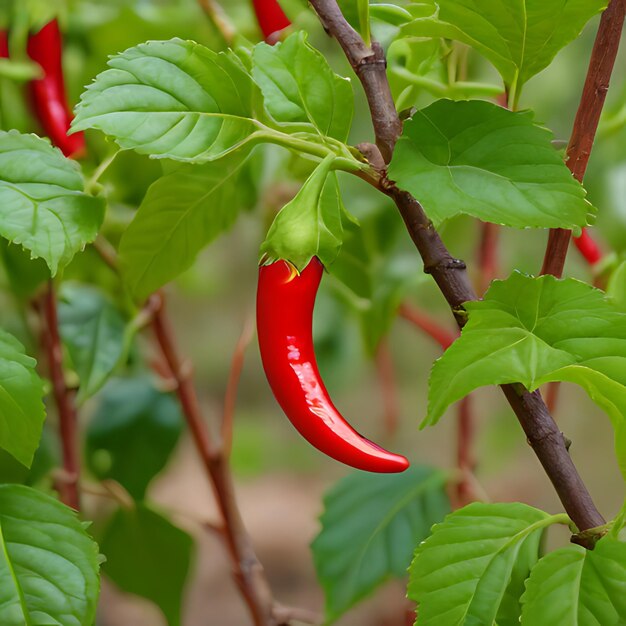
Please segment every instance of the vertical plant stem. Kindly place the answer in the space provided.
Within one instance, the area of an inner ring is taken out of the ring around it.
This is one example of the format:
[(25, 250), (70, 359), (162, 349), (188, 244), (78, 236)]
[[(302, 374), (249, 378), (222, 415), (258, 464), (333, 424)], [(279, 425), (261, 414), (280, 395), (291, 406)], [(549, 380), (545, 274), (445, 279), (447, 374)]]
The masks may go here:
[[(567, 166), (578, 181), (583, 181), (609, 85), (618, 50), (626, 12), (626, 0), (611, 0), (600, 21), (579, 106), (567, 150)], [(542, 267), (541, 274), (551, 274), (557, 277), (562, 276), (572, 231), (564, 229), (551, 229)]]
[(215, 0), (198, 0), (199, 5), (202, 10), (207, 16), (211, 22), (219, 32), (227, 46), (232, 46), (234, 42), (236, 31), (234, 27), (226, 15), (221, 5)]
[(375, 357), (375, 361), (378, 378), (382, 392), (384, 409), (383, 414), (386, 434), (391, 437), (397, 432), (399, 420), (399, 406), (398, 391), (395, 371), (392, 354), (390, 348), (388, 338), (383, 338), (379, 345)]
[(456, 486), (457, 507), (462, 507), (476, 499), (473, 487), (474, 483), (473, 475), (475, 468), (474, 445), (474, 435), (475, 431), (474, 416), (472, 409), (472, 399), (471, 395), (462, 399), (457, 406), (457, 467), (460, 473), (460, 476)]
[(46, 353), (54, 400), (57, 408), (64, 474), (58, 485), (59, 495), (62, 502), (75, 510), (80, 510), (79, 482), (80, 472), (80, 457), (77, 428), (77, 415), (73, 393), (66, 384), (63, 366), (63, 349), (58, 327), (58, 322), (56, 293), (51, 279), (43, 296), (41, 311), (43, 330), (43, 343)]
[(176, 392), (195, 445), (203, 464), (213, 490), (223, 522), (223, 529), (235, 580), (246, 603), (255, 626), (277, 626), (276, 620), (273, 615), (273, 599), (263, 568), (255, 554), (250, 538), (244, 526), (236, 501), (232, 476), (228, 460), (222, 448), (214, 445), (203, 417), (192, 379), (191, 367), (185, 364), (179, 355), (173, 329), (164, 309), (164, 301), (156, 308), (152, 323), (156, 340), (177, 384)]
[(498, 271), (498, 242), (500, 230), (499, 225), (487, 222), (480, 223), (481, 229), (481, 234), (479, 252), (479, 293), (484, 294), (493, 279), (496, 278)]

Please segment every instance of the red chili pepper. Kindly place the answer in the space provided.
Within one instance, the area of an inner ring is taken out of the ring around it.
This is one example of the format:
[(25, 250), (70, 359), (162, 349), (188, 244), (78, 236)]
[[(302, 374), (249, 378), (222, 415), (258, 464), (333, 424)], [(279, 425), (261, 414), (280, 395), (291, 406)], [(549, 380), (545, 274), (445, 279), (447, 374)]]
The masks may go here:
[(62, 37), (57, 20), (53, 20), (46, 25), (38, 32), (29, 37), (27, 49), (29, 57), (41, 66), (44, 76), (40, 79), (32, 81), (30, 87), (33, 106), (37, 117), (45, 133), (51, 140), (53, 144), (59, 147), (66, 156), (76, 158), (80, 157), (86, 150), (84, 136), (81, 132), (67, 136), (73, 116), (67, 102), (62, 65)]
[(283, 11), (278, 0), (252, 0), (259, 25), (266, 40), (270, 39), (273, 34), (288, 27), (291, 23)]
[(287, 416), (295, 427), (306, 440), (328, 456), (358, 469), (383, 473), (400, 472), (408, 469), (409, 463), (405, 457), (391, 453), (358, 434), (344, 419), (332, 403), (318, 371), (312, 337), (313, 308), (323, 272), (322, 263), (315, 256), (300, 275), (288, 262), (280, 261), (260, 267), (257, 300), (257, 322), (259, 346), (265, 372), (275, 397)]
[(586, 229), (583, 229), (581, 236), (574, 239), (574, 243), (582, 255), (589, 264), (593, 265), (602, 259), (602, 253), (598, 245)]
[(0, 31), (0, 58), (9, 58), (8, 37), (8, 33), (5, 31)]

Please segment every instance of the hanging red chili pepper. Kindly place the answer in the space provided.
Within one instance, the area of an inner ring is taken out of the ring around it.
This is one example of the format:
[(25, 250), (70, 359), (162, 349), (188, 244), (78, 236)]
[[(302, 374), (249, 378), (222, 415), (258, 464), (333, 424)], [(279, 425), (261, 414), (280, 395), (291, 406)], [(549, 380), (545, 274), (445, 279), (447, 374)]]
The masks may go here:
[(283, 11), (278, 0), (252, 0), (259, 25), (266, 40), (270, 39), (273, 34), (288, 27), (291, 23)]
[(583, 229), (581, 236), (574, 238), (574, 243), (582, 255), (589, 264), (589, 265), (593, 265), (602, 259), (602, 253), (598, 245), (586, 229)]
[(404, 471), (410, 465), (405, 457), (391, 453), (358, 434), (344, 419), (332, 403), (318, 370), (312, 338), (313, 309), (323, 270), (321, 262), (315, 256), (300, 274), (286, 261), (280, 261), (260, 267), (257, 300), (257, 322), (259, 346), (265, 372), (276, 399), (294, 426), (307, 441), (327, 455), (350, 466), (367, 471), (387, 473)]
[(30, 87), (32, 102), (35, 113), (45, 133), (51, 140), (53, 144), (59, 147), (66, 156), (76, 158), (80, 157), (85, 151), (84, 134), (76, 133), (70, 136), (67, 135), (73, 116), (67, 102), (62, 64), (63, 43), (58, 21), (54, 20), (47, 24), (38, 32), (29, 36), (27, 49), (29, 57), (40, 65), (44, 74), (43, 78), (32, 81)]

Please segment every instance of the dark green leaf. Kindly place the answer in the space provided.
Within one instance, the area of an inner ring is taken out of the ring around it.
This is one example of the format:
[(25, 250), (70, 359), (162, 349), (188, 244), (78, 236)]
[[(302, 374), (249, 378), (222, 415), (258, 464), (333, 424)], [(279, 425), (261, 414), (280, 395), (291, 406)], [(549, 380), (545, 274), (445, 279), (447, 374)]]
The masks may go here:
[(179, 626), (181, 622), (181, 608), (184, 589), (190, 568), (193, 546), (192, 538), (185, 532), (173, 525), (161, 515), (142, 504), (137, 504), (133, 510), (120, 509), (113, 517), (106, 530), (102, 542), (102, 551), (107, 560), (103, 565), (103, 571), (123, 591), (135, 594), (152, 601), (160, 608), (167, 619), (169, 626)]
[(88, 468), (100, 479), (112, 479), (122, 484), (136, 500), (143, 500), (148, 484), (165, 466), (177, 442), (182, 429), (182, 419), (178, 405), (171, 395), (158, 391), (148, 376), (136, 378), (114, 379), (100, 393), (100, 403), (88, 426), (86, 440)]
[(402, 188), (412, 193), (422, 204), (429, 217), (437, 224), (458, 214), (467, 214), (485, 221), (520, 228), (563, 228), (579, 230), (589, 222), (595, 210), (585, 199), (585, 191), (572, 175), (551, 143), (552, 134), (534, 123), (531, 112), (513, 112), (486, 101), (460, 101), (440, 100), (417, 112), (405, 125), (390, 166), (389, 175)]
[(550, 553), (541, 559), (533, 569), (526, 585), (526, 591), (522, 599), (522, 626), (600, 626), (618, 625), (626, 622), (626, 544), (606, 538), (599, 541), (592, 551), (577, 545), (570, 545)]
[(354, 473), (341, 480), (325, 495), (325, 511), (321, 519), (323, 529), (311, 545), (318, 575), (324, 589), (326, 598), (326, 618), (333, 621), (390, 577), (403, 577), (410, 562), (415, 545), (428, 536), (431, 526), (442, 519), (451, 507), (445, 492), (446, 474), (427, 467), (415, 465), (404, 473), (393, 475), (374, 475), (366, 473)]
[(83, 179), (78, 164), (63, 157), (60, 151), (52, 147), (48, 142), (33, 135), (23, 135), (14, 131), (0, 133), (0, 235), (30, 251), (33, 258), (38, 257), (44, 258), (53, 275), (68, 264), (76, 253), (95, 238), (103, 218), (103, 203), (101, 199), (85, 194)]
[(80, 380), (80, 384), (77, 401), (81, 403), (98, 391), (112, 374), (126, 352), (127, 344), (127, 322), (114, 304), (97, 289), (82, 285), (65, 283), (63, 287), (59, 303), (59, 325), (62, 338), (68, 350)]
[[(507, 623), (506, 613), (511, 610), (511, 594), (514, 589), (521, 593), (521, 577), (516, 565), (520, 558), (525, 567), (533, 564), (538, 557), (538, 544), (544, 529), (551, 524), (567, 523), (567, 515), (550, 516), (542, 511), (520, 503), (500, 504), (473, 503), (447, 516), (444, 522), (435, 526), (430, 537), (419, 546), (409, 570), (410, 574), (408, 597), (420, 604), (416, 626), (451, 626), (493, 624), (499, 614)], [(502, 608), (506, 603), (507, 611)]]
[(94, 623), (99, 591), (99, 566), (98, 547), (85, 531), (85, 527), (73, 511), (53, 498), (30, 488), (19, 485), (0, 485), (0, 623), (4, 626), (42, 625), (88, 626)]
[(350, 81), (334, 73), (321, 53), (308, 44), (306, 33), (300, 31), (290, 36), (284, 42), (271, 46), (262, 42), (255, 47), (253, 57), (253, 76), (263, 93), (266, 107), (271, 116), (279, 123), (305, 123), (324, 136), (332, 137), (345, 142), (350, 130), (353, 113), (353, 94)]

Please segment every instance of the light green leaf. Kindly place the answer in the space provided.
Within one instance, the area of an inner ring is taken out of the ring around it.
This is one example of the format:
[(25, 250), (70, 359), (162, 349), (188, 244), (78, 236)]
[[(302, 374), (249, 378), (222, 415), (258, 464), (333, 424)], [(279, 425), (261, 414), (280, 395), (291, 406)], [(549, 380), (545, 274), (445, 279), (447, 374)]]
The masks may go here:
[(446, 474), (423, 466), (414, 465), (401, 475), (375, 475), (363, 473), (352, 473), (337, 483), (324, 497), (325, 511), (321, 518), (322, 530), (311, 545), (318, 575), (325, 592), (327, 620), (333, 621), (389, 578), (405, 576), (415, 545), (428, 535), (433, 524), (443, 519), (451, 507), (445, 492)]
[(412, 19), (411, 13), (405, 8), (397, 5), (385, 3), (370, 4), (369, 10), (372, 19), (376, 19), (392, 25), (399, 26), (404, 24)]
[(52, 147), (49, 142), (32, 135), (24, 135), (14, 131), (0, 133), (0, 235), (12, 242), (19, 244), (30, 251), (33, 258), (41, 257), (45, 260), (53, 275), (71, 261), (74, 255), (88, 243), (95, 239), (104, 215), (104, 202), (84, 193), (84, 183), (78, 164), (65, 158), (58, 149)]
[(20, 342), (11, 335), (0, 329), (0, 446), (6, 450), (25, 466), (30, 467), (35, 452), (39, 444), (45, 415), (43, 401), (43, 383), (35, 371), (36, 361), (24, 353), (24, 348)]
[(67, 348), (80, 380), (77, 402), (80, 404), (99, 390), (117, 367), (127, 350), (127, 322), (120, 312), (99, 290), (83, 285), (65, 283), (63, 287), (59, 303), (59, 325), (63, 342)]
[(412, 193), (422, 204), (430, 219), (437, 224), (458, 214), (467, 214), (485, 221), (520, 228), (566, 228), (578, 231), (592, 219), (595, 210), (585, 199), (585, 191), (573, 177), (552, 145), (550, 131), (534, 124), (532, 112), (512, 112), (489, 102), (440, 100), (417, 112), (405, 125), (390, 166), (389, 175), (403, 189)]
[(334, 73), (323, 55), (307, 43), (307, 36), (304, 31), (294, 33), (283, 42), (271, 46), (265, 43), (259, 43), (254, 49), (252, 74), (263, 93), (267, 110), (277, 123), (306, 123), (322, 135), (332, 137), (341, 141), (346, 141), (349, 133), (353, 114), (353, 94), (350, 81)]
[(181, 433), (183, 422), (179, 406), (172, 395), (158, 390), (149, 376), (144, 376), (129, 378), (118, 378), (111, 380), (98, 397), (99, 403), (88, 425), (86, 436), (87, 462), (92, 473), (100, 480), (111, 479), (117, 481), (137, 500), (143, 500), (148, 486), (154, 477), (165, 467)]
[(605, 537), (598, 542), (592, 551), (577, 545), (570, 545), (550, 553), (542, 558), (533, 569), (526, 585), (526, 590), (522, 598), (522, 626), (598, 626), (608, 626), (626, 623), (626, 544)]
[(528, 575), (528, 571), (521, 573), (515, 568), (519, 560), (526, 566), (532, 565), (538, 558), (538, 548), (542, 533), (547, 526), (558, 523), (567, 523), (567, 515), (551, 515), (521, 503), (493, 504), (473, 503), (447, 516), (444, 522), (435, 526), (430, 537), (418, 547), (409, 571), (408, 597), (420, 604), (416, 626), (451, 626), (493, 624), (502, 608), (503, 603), (510, 603), (513, 589), (523, 590), (519, 582)]
[(121, 147), (154, 157), (201, 163), (217, 159), (260, 138), (256, 133), (263, 127), (253, 119), (256, 87), (241, 61), (232, 52), (216, 53), (194, 42), (173, 39), (169, 41), (152, 41), (127, 50), (111, 58), (108, 63), (109, 69), (99, 75), (83, 95), (76, 112), (73, 130), (98, 129), (111, 136)]
[(99, 592), (98, 561), (98, 547), (85, 531), (85, 527), (73, 511), (53, 498), (33, 489), (19, 485), (0, 485), (0, 623), (4, 626), (88, 626), (94, 623)]
[(512, 95), (513, 105), (517, 102), (522, 87), (528, 80), (548, 66), (559, 51), (578, 36), (588, 20), (604, 8), (607, 0), (511, 0), (505, 3), (487, 3), (483, 0), (430, 0), (432, 10), (429, 16), (419, 18), (403, 27), (403, 34), (422, 37), (439, 37), (456, 40), (471, 46), (486, 57), (498, 70)]
[(331, 155), (324, 159), (305, 182), (293, 200), (283, 207), (274, 220), (261, 247), (261, 258), (263, 263), (270, 263), (280, 259), (290, 261), (300, 272), (306, 267), (313, 256), (317, 256), (326, 267), (336, 259), (342, 244), (343, 236), (342, 213), (346, 213), (342, 203), (336, 175), (331, 169), (335, 157)]
[(494, 282), (482, 301), (466, 303), (469, 319), (460, 337), (434, 365), (430, 379), (428, 424), (435, 423), (449, 405), (480, 386), (520, 382), (531, 391), (550, 381), (574, 382), (584, 388), (592, 399), (611, 417), (617, 436), (618, 460), (626, 474), (626, 446), (620, 443), (626, 421), (626, 313), (621, 312), (602, 292), (574, 279), (557, 280), (549, 275), (534, 279), (515, 272), (508, 280)]
[(103, 571), (123, 591), (135, 594), (152, 601), (159, 607), (167, 619), (169, 626), (181, 626), (181, 608), (184, 589), (189, 572), (194, 545), (191, 537), (155, 511), (142, 504), (138, 504), (131, 510), (120, 509), (110, 521), (101, 544), (103, 553), (107, 559), (103, 566)]
[(242, 206), (240, 178), (246, 155), (240, 151), (216, 162), (199, 165), (185, 165), (174, 170), (157, 180), (149, 189), (134, 219), (124, 233), (120, 243), (120, 258), (126, 282), (136, 299), (142, 299), (180, 274), (192, 265), (201, 249), (234, 223)]

